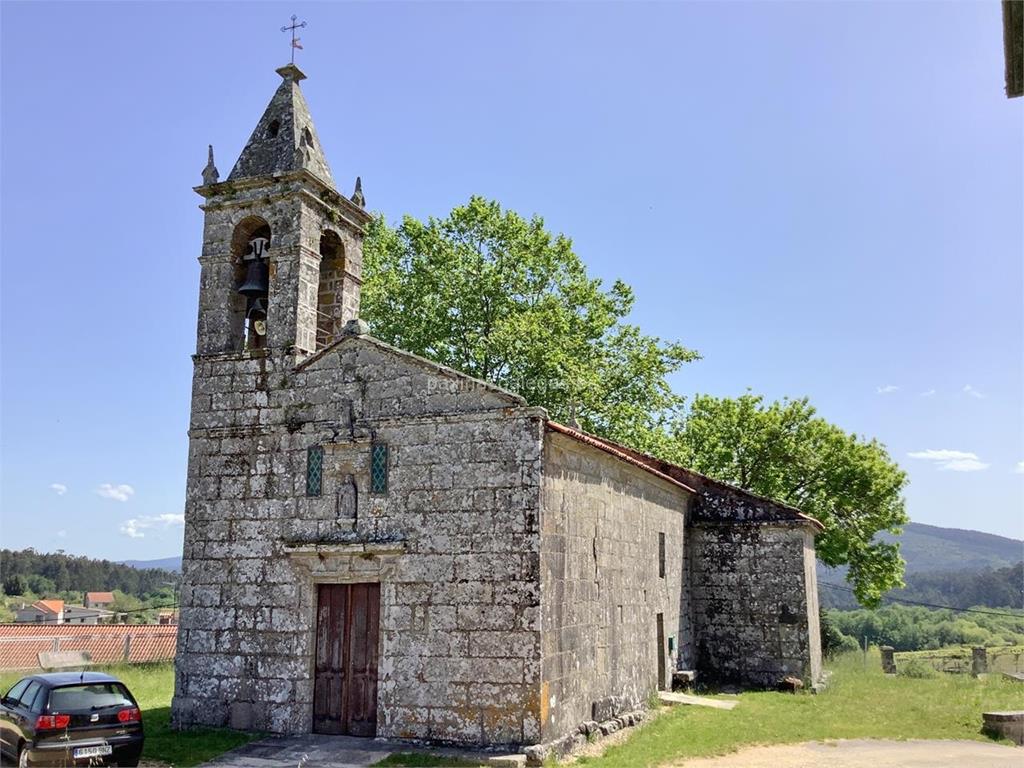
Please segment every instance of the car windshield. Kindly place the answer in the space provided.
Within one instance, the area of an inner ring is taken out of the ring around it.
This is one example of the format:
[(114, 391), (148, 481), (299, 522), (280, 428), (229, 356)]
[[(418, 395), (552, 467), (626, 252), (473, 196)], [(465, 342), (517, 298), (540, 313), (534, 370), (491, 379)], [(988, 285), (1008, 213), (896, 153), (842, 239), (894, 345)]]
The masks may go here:
[(135, 706), (123, 685), (115, 683), (94, 683), (62, 687), (51, 690), (49, 708), (51, 712), (68, 712), (101, 709), (120, 706)]

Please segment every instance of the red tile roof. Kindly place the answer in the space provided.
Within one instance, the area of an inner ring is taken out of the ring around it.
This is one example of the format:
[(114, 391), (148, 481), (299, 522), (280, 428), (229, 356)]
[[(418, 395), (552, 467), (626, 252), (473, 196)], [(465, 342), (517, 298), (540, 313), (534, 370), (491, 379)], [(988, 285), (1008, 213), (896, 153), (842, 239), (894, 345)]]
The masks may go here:
[(114, 596), (112, 592), (85, 592), (85, 601), (94, 603), (101, 602), (109, 603), (114, 601)]
[(50, 613), (57, 614), (61, 613), (64, 609), (64, 601), (57, 599), (47, 599), (43, 600), (39, 600), (32, 604), (31, 606)]
[(714, 504), (707, 504), (709, 499), (722, 501), (732, 497), (741, 497), (751, 504), (742, 519), (729, 514), (737, 507), (728, 503), (724, 504), (724, 514), (712, 509), (704, 516), (711, 518), (718, 514), (719, 522), (784, 523), (795, 523), (812, 526), (820, 531), (825, 530), (821, 522), (788, 504), (753, 493), (616, 443), (549, 420), (547, 428), (609, 453), (698, 495), (702, 500), (697, 513)]
[(641, 459), (638, 454), (612, 442), (553, 421), (547, 421), (547, 427), (553, 431), (558, 432), (597, 449), (601, 450), (692, 493), (696, 493), (695, 489), (663, 472), (653, 466), (648, 462)]
[[(38, 652), (43, 651), (84, 651), (89, 653), (93, 663), (104, 664), (129, 662), (133, 663), (172, 660), (176, 651), (177, 627), (173, 625), (72, 625), (0, 624), (0, 671), (39, 669)], [(128, 659), (124, 658), (127, 647)]]

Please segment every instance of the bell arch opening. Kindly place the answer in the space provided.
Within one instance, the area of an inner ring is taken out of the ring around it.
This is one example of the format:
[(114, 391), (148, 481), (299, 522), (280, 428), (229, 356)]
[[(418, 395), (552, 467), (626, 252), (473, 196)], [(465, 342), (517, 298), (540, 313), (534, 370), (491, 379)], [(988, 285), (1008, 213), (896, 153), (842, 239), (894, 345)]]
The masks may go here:
[(343, 303), (344, 295), (345, 263), (344, 247), (338, 234), (331, 230), (324, 230), (321, 235), (319, 249), (321, 258), (320, 263), (318, 291), (316, 347), (319, 350), (339, 339), (344, 311)]
[(271, 241), (271, 230), (269, 225), (262, 217), (250, 216), (239, 222), (234, 231), (231, 245), (234, 289), (230, 298), (233, 348), (237, 351), (265, 348), (267, 343), (267, 315), (269, 307), (269, 257)]

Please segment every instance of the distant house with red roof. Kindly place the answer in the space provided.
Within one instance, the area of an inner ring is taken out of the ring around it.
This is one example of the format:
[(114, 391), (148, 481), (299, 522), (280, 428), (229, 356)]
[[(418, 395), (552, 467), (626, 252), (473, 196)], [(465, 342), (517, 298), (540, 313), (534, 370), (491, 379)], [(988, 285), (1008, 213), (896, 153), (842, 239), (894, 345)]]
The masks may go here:
[(24, 605), (16, 611), (15, 622), (20, 623), (62, 624), (64, 620), (64, 601), (56, 599), (37, 600), (29, 606)]
[(110, 607), (114, 601), (114, 596), (112, 592), (85, 592), (84, 605), (87, 608), (96, 608), (105, 609)]
[(95, 625), (102, 622), (108, 622), (116, 615), (111, 611), (95, 607), (91, 608), (82, 606), (65, 604), (63, 600), (53, 599), (44, 599), (29, 605), (24, 605), (16, 611), (15, 623), (26, 624), (86, 624)]

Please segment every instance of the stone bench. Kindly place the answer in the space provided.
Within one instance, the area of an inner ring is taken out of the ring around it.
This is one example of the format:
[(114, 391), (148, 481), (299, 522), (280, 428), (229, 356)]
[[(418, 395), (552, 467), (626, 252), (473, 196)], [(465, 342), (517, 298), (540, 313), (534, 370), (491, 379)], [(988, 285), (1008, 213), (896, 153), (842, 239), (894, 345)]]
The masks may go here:
[(38, 658), (39, 666), (44, 669), (72, 669), (92, 665), (91, 654), (85, 651), (44, 651), (38, 653)]
[(674, 670), (672, 677), (672, 691), (686, 690), (693, 687), (696, 682), (696, 671), (690, 670)]
[(983, 713), (983, 730), (992, 735), (1008, 739), (1020, 746), (1024, 746), (1024, 710), (1017, 711), (996, 711)]

